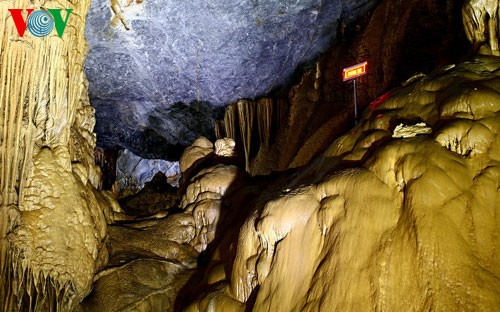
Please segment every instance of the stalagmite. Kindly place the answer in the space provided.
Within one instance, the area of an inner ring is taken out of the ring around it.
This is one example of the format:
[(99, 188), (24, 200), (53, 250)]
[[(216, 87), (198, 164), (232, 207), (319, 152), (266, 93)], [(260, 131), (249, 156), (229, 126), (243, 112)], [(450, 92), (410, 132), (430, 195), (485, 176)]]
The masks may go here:
[(234, 140), (229, 138), (223, 138), (217, 140), (214, 145), (215, 145), (215, 154), (219, 156), (226, 157), (233, 157), (236, 155), (235, 146), (236, 144)]
[(182, 173), (186, 172), (189, 169), (194, 165), (195, 165), (197, 161), (201, 160), (205, 157), (210, 154), (214, 151), (213, 144), (209, 140), (204, 137), (200, 137), (189, 147), (185, 150), (179, 161), (179, 166)]

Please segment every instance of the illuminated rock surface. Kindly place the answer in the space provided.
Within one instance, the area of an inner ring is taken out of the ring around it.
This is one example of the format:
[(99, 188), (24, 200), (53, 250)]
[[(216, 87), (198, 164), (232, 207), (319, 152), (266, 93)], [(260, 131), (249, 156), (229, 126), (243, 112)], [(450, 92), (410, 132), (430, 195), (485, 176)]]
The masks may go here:
[(497, 0), (470, 0), (465, 2), (463, 9), (463, 18), (467, 37), (473, 44), (478, 49), (482, 44), (486, 43), (493, 52), (498, 56), (499, 50), (499, 45), (498, 40), (500, 33), (500, 26), (498, 18), (499, 4)]
[[(81, 307), (81, 311), (173, 311), (175, 302), (175, 297), (177, 293), (188, 280), (190, 275), (184, 271), (182, 266), (168, 261), (147, 259), (143, 259), (130, 262), (119, 267), (102, 272), (100, 277), (94, 285), (94, 291), (93, 295), (86, 299)], [(109, 293), (118, 294), (115, 296), (109, 296)]]
[[(302, 170), (290, 177), (279, 193), (260, 195), (259, 204), (246, 206), (248, 217), (240, 231), (234, 258), (226, 258), (226, 274), (218, 278), (212, 289), (190, 306), (189, 311), (204, 311), (207, 306), (217, 306), (226, 311), (244, 311), (245, 307), (237, 302), (245, 303), (257, 311), (403, 311), (452, 310), (456, 311), (495, 310), (500, 304), (500, 239), (500, 220), (498, 212), (500, 208), (500, 93), (500, 58), (481, 56), (470, 62), (437, 70), (431, 74), (392, 92), (385, 101), (371, 111), (366, 112), (362, 121), (352, 132), (336, 140), (324, 154)], [(415, 119), (421, 120), (432, 128), (432, 134), (421, 134), (413, 138), (392, 138), (392, 132), (399, 122), (411, 123)], [(209, 265), (207, 276), (221, 273), (209, 271), (216, 266)], [(213, 260), (214, 265), (221, 260)]]
[[(94, 110), (90, 105), (88, 97), (87, 81), (83, 71), (86, 47), (86, 42), (83, 36), (86, 15), (89, 3), (85, 1), (64, 1), (64, 8), (73, 9), (62, 39), (54, 32), (42, 40), (27, 34), (20, 39), (8, 9), (30, 7), (40, 8), (40, 4), (29, 1), (1, 1), (0, 6), (0, 22), (3, 26), (0, 36), (0, 60), (1, 68), (0, 109), (2, 113), (0, 120), (1, 194), (0, 223), (0, 310), (5, 311), (29, 310), (44, 311), (56, 310), (69, 311), (90, 292), (94, 274), (101, 270), (106, 263), (108, 254), (103, 242), (107, 234), (106, 224), (112, 214), (110, 207), (114, 201), (105, 193), (98, 193), (95, 189), (99, 183), (100, 173), (94, 163), (95, 136), (93, 129), (95, 123)], [(44, 0), (44, 6), (51, 8), (61, 8), (60, 2)]]
[(234, 140), (229, 138), (222, 138), (224, 139), (219, 139), (215, 142), (214, 147), (215, 145), (215, 154), (219, 156), (226, 157), (232, 157), (236, 156), (236, 153), (235, 148), (236, 144)]

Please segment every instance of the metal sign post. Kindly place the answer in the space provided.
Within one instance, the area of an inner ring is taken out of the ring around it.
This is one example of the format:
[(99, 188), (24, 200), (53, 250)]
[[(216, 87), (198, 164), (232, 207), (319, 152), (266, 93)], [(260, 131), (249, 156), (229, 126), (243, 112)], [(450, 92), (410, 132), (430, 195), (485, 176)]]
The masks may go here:
[(354, 99), (354, 106), (355, 120), (355, 124), (357, 124), (358, 120), (357, 102), (357, 91), (356, 78), (354, 78), (353, 81)]
[(356, 125), (358, 120), (357, 99), (357, 87), (356, 78), (366, 74), (367, 70), (367, 61), (363, 62), (347, 68), (344, 68), (342, 73), (344, 82), (347, 81), (353, 80), (354, 98), (354, 105), (355, 121)]

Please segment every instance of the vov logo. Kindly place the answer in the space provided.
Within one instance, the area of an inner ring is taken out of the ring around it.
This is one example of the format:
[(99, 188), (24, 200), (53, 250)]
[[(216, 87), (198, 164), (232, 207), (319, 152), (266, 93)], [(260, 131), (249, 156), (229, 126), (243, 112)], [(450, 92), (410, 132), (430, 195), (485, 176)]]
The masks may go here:
[(9, 9), (20, 37), (24, 36), (26, 29), (34, 36), (40, 38), (48, 36), (53, 31), (54, 26), (59, 37), (63, 36), (65, 29), (71, 13), (73, 9), (65, 9), (66, 13), (64, 21), (61, 14), (62, 9), (41, 9), (37, 10), (31, 9), (26, 9), (27, 13), (26, 21), (22, 16), (23, 9)]

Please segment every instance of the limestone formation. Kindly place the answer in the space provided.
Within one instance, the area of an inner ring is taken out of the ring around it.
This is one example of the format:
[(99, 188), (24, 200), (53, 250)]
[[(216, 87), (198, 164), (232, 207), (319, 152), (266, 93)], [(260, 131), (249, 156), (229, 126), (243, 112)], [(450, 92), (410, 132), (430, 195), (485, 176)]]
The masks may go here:
[(473, 44), (478, 49), (482, 44), (486, 44), (490, 48), (492, 52), (498, 55), (499, 47), (500, 30), (499, 17), (499, 2), (496, 0), (467, 0), (463, 8), (463, 18), (467, 37)]
[(205, 158), (209, 154), (213, 153), (214, 149), (213, 143), (208, 140), (206, 137), (201, 137), (196, 140), (193, 143), (190, 147), (186, 148), (179, 161), (179, 165), (180, 167), (181, 173), (184, 173), (199, 161)]
[(396, 127), (393, 131), (392, 137), (395, 138), (407, 138), (414, 137), (418, 135), (431, 134), (432, 132), (432, 128), (428, 127), (425, 123), (418, 123), (414, 125), (406, 125), (402, 123), (397, 126)]
[(138, 193), (144, 187), (145, 183), (150, 182), (158, 172), (162, 172), (169, 180), (173, 186), (178, 186), (178, 178), (180, 173), (179, 162), (171, 162), (160, 159), (145, 159), (138, 156), (128, 150), (124, 150), (118, 153), (118, 158), (116, 162), (116, 178), (113, 189), (118, 198)]
[(90, 96), (96, 109), (98, 141), (101, 147), (122, 146), (143, 157), (178, 159), (179, 154), (200, 135), (209, 136), (217, 111), (242, 98), (253, 98), (286, 86), (297, 67), (310, 62), (327, 49), (335, 37), (336, 20), (341, 16), (349, 23), (376, 5), (377, 0), (300, 0), (264, 1), (248, 0), (230, 1), (226, 0), (198, 1), (156, 0), (135, 1), (123, 0), (91, 0), (86, 36), (89, 40), (90, 52), (86, 65), (90, 86)]
[(215, 153), (217, 156), (228, 157), (233, 157), (236, 155), (235, 146), (236, 144), (234, 140), (229, 138), (225, 138), (221, 139), (218, 139), (215, 143)]
[[(222, 139), (226, 137), (235, 141), (235, 153), (239, 150), (244, 155), (246, 171), (252, 174), (260, 174), (269, 173), (273, 166), (272, 161), (257, 169), (253, 157), (270, 153), (271, 144), (275, 141), (277, 133), (284, 128), (286, 122), (288, 110), (288, 102), (283, 99), (261, 98), (257, 101), (249, 100), (241, 100), (227, 107), (225, 112), (224, 119), (215, 125), (215, 131), (218, 139)], [(258, 150), (254, 149), (257, 145)], [(254, 135), (256, 131), (258, 135)]]
[(187, 213), (192, 214), (196, 228), (195, 240), (191, 242), (199, 252), (204, 251), (207, 247), (209, 243), (213, 241), (221, 212), (222, 198), (230, 190), (235, 188), (242, 183), (242, 177), (243, 173), (237, 167), (233, 166), (216, 165), (216, 166), (202, 170), (192, 178), (181, 200), (180, 207)]
[[(102, 272), (102, 276), (95, 282), (94, 289), (94, 293), (83, 302), (79, 311), (83, 312), (124, 311), (174, 311), (175, 301), (175, 296), (186, 282), (188, 282), (191, 275), (183, 269), (182, 265), (177, 264), (170, 261), (147, 259), (139, 259), (127, 263), (119, 267)], [(109, 294), (117, 294), (113, 296)]]
[[(187, 311), (204, 311), (206, 306), (215, 306), (230, 311), (243, 311), (250, 308), (255, 311), (474, 311), (494, 311), (500, 304), (500, 252), (500, 220), (498, 212), (500, 208), (500, 86), (500, 59), (496, 57), (478, 56), (473, 61), (442, 68), (393, 92), (370, 110), (353, 131), (337, 139), (324, 154), (298, 173), (289, 178), (282, 191), (271, 197), (261, 196), (262, 203), (256, 207), (247, 207), (247, 220), (241, 228), (231, 271), (224, 274), (207, 272), (209, 276), (219, 276), (209, 292), (190, 304)], [(433, 132), (417, 125), (418, 136), (392, 135), (399, 121), (409, 125), (415, 119), (421, 119)]]
[[(490, 46), (468, 62), (440, 67), (428, 75), (419, 74), (371, 103), (354, 129), (335, 139), (331, 138), (333, 119), (321, 116), (331, 89), (324, 81), (334, 82), (325, 60), (318, 63), (315, 70), (305, 73), (300, 84), (290, 91), (289, 102), (267, 98), (238, 101), (227, 109), (223, 123), (218, 123), (216, 144), (202, 136), (185, 150), (178, 164), (183, 175), (178, 201), (168, 192), (169, 210), (145, 191), (118, 204), (110, 192), (98, 191), (100, 172), (95, 163), (94, 109), (89, 105), (87, 81), (82, 68), (87, 48), (83, 33), (89, 3), (84, 1), (37, 1), (17, 0), (0, 2), (0, 22), (5, 28), (0, 35), (0, 142), (0, 310), (5, 311), (425, 311), (495, 311), (500, 305), (500, 62), (496, 19), (497, 1), (468, 1), (464, 8), (467, 33), (472, 42)], [(54, 33), (45, 38), (19, 37), (8, 10), (12, 7), (40, 7), (73, 9), (63, 38)], [(111, 4), (123, 26), (133, 31), (136, 24), (127, 20), (127, 10), (140, 7), (143, 1), (113, 0)], [(297, 169), (252, 177), (248, 175), (293, 167)], [(245, 161), (237, 167), (233, 158), (235, 150)], [(129, 207), (139, 210), (136, 216), (126, 215)], [(154, 209), (143, 209), (142, 204), (153, 201)], [(309, 161), (328, 142), (320, 156)], [(161, 122), (153, 116), (148, 122)]]
[[(109, 253), (108, 266), (94, 277), (93, 292), (77, 307), (82, 311), (173, 311), (178, 294), (192, 276), (200, 252), (204, 252), (215, 239), (216, 231), (219, 227), (221, 214), (228, 209), (222, 202), (225, 195), (234, 191), (244, 182), (241, 170), (234, 166), (216, 165), (196, 172), (191, 170), (192, 177), (187, 176), (188, 185), (180, 203), (181, 212), (173, 213), (162, 211), (152, 215), (141, 215), (139, 219), (117, 212), (112, 215), (115, 222), (107, 227), (107, 249)], [(149, 188), (149, 183), (140, 193), (120, 202), (127, 213), (129, 206), (136, 206), (137, 213), (155, 213), (143, 207), (152, 195), (144, 192)], [(206, 157), (197, 152), (207, 150), (212, 154), (213, 147), (211, 142), (204, 138), (199, 138), (186, 151), (192, 155)], [(190, 159), (187, 155), (184, 159)]]
[[(0, 311), (30, 310), (39, 311), (70, 311), (90, 292), (94, 274), (106, 264), (108, 255), (104, 243), (107, 231), (106, 224), (112, 214), (111, 208), (114, 204), (95, 191), (100, 179), (99, 169), (94, 164), (95, 137), (93, 129), (95, 123), (94, 110), (90, 105), (88, 97), (88, 85), (83, 69), (87, 48), (83, 34), (89, 1), (27, 1), (18, 0), (0, 2), (0, 19), (3, 29), (0, 35), (1, 48), (0, 53), (1, 74), (0, 109), (2, 113), (0, 132), (1, 146), (0, 150), (1, 166), (0, 187), (1, 191), (0, 226)], [(59, 37), (56, 31), (44, 38), (36, 38), (27, 31), (21, 38), (8, 9), (19, 8), (42, 8), (72, 9), (63, 36)]]
[[(462, 19), (460, 15), (461, 3), (453, 0), (408, 0), (403, 2), (383, 0), (373, 10), (356, 21), (356, 25), (348, 25), (344, 32), (344, 41), (337, 43), (303, 74), (297, 84), (293, 85), (287, 93), (272, 97), (268, 95), (254, 100), (244, 100), (255, 109), (255, 120), (249, 156), (250, 170), (251, 175), (261, 175), (303, 166), (307, 164), (330, 145), (332, 139), (341, 135), (351, 127), (353, 115), (352, 94), (352, 83), (343, 83), (341, 73), (343, 68), (366, 60), (369, 64), (368, 74), (358, 79), (358, 104), (361, 110), (376, 98), (411, 75), (420, 72), (428, 73), (439, 65), (462, 61), (467, 51), (467, 40), (463, 32)], [(230, 137), (235, 139), (238, 152), (242, 158), (244, 154), (241, 133), (246, 132), (239, 129), (238, 111), (235, 103), (226, 110), (224, 122), (218, 122), (217, 129), (227, 128), (226, 131), (216, 131), (217, 138)], [(270, 141), (268, 146), (265, 134), (268, 113), (272, 115), (271, 130), (268, 134)], [(272, 111), (266, 110), (269, 106), (261, 104), (273, 102)], [(284, 105), (276, 105), (277, 101)]]

